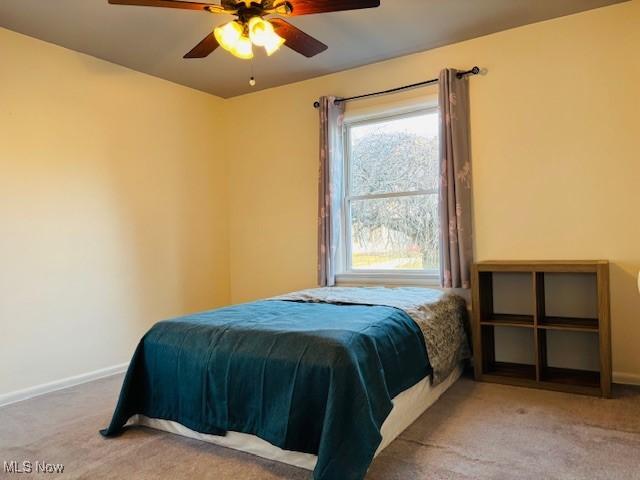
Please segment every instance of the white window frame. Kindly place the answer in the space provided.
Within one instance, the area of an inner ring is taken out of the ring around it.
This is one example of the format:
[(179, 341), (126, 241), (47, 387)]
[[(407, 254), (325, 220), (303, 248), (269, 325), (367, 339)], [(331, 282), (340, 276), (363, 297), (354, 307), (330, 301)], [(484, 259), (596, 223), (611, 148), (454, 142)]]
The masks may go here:
[(356, 200), (404, 197), (421, 195), (438, 194), (438, 189), (355, 196), (350, 196), (350, 135), (352, 127), (365, 125), (439, 112), (437, 104), (431, 102), (427, 104), (419, 104), (392, 111), (382, 111), (345, 118), (343, 127), (344, 149), (343, 179), (341, 212), (341, 233), (336, 280), (339, 285), (407, 285), (440, 286), (440, 274), (439, 270), (418, 271), (414, 270), (392, 270), (360, 269), (354, 270), (351, 266), (352, 255), (351, 248), (351, 202)]

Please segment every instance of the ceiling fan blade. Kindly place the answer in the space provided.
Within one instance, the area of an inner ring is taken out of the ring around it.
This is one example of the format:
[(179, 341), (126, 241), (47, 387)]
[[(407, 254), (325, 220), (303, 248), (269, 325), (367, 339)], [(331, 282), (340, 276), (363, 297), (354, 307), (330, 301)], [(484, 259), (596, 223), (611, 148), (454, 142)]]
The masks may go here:
[(321, 13), (370, 8), (375, 8), (380, 6), (380, 0), (288, 0), (293, 8), (291, 16), (296, 16)]
[(221, 6), (212, 4), (186, 1), (170, 0), (108, 0), (109, 4), (120, 5), (139, 6), (172, 8), (194, 10), (203, 10), (207, 11), (218, 10)]
[(282, 19), (278, 18), (274, 18), (269, 20), (273, 26), (277, 34), (284, 38), (286, 41), (285, 46), (286, 46), (303, 55), (310, 58), (328, 49), (328, 46)]
[(199, 43), (189, 52), (182, 58), (186, 59), (191, 58), (204, 58), (211, 54), (214, 50), (218, 48), (219, 44), (212, 32)]

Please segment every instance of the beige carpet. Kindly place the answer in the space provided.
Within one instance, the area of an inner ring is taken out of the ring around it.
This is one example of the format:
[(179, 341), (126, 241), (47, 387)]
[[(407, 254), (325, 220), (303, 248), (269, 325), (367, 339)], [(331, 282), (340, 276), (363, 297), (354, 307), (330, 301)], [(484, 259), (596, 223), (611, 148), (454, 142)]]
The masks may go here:
[[(640, 479), (640, 389), (616, 388), (613, 400), (478, 383), (463, 378), (383, 453), (371, 467), (366, 480), (468, 479)], [(284, 479), (293, 480), (310, 478), (309, 472), (241, 453), (168, 434), (140, 428), (130, 431), (117, 439), (105, 440), (97, 432), (109, 422), (122, 378), (117, 376), (40, 397), (0, 409), (0, 478), (174, 479), (259, 480)], [(64, 475), (15, 475), (2, 472), (2, 461), (34, 460), (65, 464)]]

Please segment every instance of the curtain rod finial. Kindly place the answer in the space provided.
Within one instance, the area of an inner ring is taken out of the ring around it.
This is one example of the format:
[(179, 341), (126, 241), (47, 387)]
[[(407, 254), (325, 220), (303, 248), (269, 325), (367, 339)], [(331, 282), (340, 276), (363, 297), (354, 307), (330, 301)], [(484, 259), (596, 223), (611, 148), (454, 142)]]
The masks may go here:
[(320, 103), (319, 101), (315, 101), (313, 105), (316, 109), (320, 107)]
[(477, 74), (476, 75), (480, 73), (480, 68), (478, 66), (474, 66), (471, 71), (473, 74)]

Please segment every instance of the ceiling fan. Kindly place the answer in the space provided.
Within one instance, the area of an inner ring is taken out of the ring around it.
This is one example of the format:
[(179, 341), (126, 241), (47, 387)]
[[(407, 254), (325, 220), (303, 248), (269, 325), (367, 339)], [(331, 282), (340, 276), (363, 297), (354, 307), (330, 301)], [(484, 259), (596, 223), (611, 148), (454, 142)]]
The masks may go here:
[(215, 14), (228, 14), (236, 16), (236, 19), (222, 26), (217, 27), (187, 54), (183, 58), (205, 58), (220, 46), (238, 58), (247, 59), (253, 58), (253, 46), (264, 47), (268, 55), (273, 54), (284, 44), (293, 50), (309, 58), (324, 51), (329, 47), (281, 18), (264, 18), (271, 15), (286, 16), (296, 16), (357, 9), (374, 8), (380, 6), (380, 0), (220, 0), (220, 4), (215, 4), (176, 0), (108, 0), (110, 4), (172, 8), (204, 11)]

